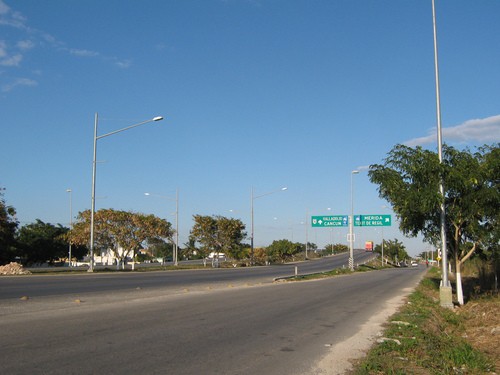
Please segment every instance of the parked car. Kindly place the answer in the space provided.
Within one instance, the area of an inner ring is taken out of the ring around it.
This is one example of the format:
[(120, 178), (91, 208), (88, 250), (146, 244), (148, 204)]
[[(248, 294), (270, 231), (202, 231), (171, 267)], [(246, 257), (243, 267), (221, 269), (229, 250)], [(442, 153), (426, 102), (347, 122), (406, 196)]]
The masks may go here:
[(412, 267), (418, 267), (418, 263), (416, 261), (412, 261), (411, 264)]

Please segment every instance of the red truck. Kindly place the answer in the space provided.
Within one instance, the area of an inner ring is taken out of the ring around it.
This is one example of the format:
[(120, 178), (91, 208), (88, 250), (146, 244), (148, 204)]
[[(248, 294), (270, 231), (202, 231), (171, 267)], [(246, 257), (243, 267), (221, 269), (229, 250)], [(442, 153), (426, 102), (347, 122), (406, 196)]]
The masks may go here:
[(374, 247), (373, 248), (374, 244), (373, 241), (366, 241), (365, 244), (365, 251), (368, 252), (372, 252)]

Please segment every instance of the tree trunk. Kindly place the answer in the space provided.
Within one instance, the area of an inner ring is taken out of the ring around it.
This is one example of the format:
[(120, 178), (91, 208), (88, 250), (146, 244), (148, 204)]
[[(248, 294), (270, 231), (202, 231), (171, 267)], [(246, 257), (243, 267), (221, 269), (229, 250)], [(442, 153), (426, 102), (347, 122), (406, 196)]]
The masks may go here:
[(458, 255), (457, 254), (455, 258), (456, 262), (455, 266), (456, 268), (456, 280), (457, 298), (459, 305), (463, 305), (464, 303), (461, 275), (461, 266), (462, 262), (458, 259)]

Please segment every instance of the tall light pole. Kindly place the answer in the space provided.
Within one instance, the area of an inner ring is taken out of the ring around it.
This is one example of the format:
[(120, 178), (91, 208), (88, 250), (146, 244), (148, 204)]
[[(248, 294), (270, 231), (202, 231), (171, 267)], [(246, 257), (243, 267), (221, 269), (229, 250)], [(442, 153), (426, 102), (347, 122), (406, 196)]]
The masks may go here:
[[(330, 228), (330, 240), (332, 255), (333, 253), (333, 228), (334, 227)], [(328, 206), (327, 211), (331, 211), (332, 209), (333, 208), (329, 207)]]
[[(381, 260), (382, 268), (384, 265), (384, 228), (383, 226), (381, 227), (382, 235), (381, 253)], [(382, 206), (383, 209), (387, 209), (388, 207), (384, 205), (385, 206)]]
[[(70, 231), (72, 228), (72, 190), (73, 189), (69, 188), (65, 191), (68, 193), (69, 193), (69, 200), (70, 218)], [(71, 261), (72, 259), (72, 244), (70, 239), (69, 242), (68, 261), (68, 267), (71, 267), (72, 265)]]
[[(173, 257), (174, 265), (178, 267), (178, 255), (179, 233), (179, 222), (178, 218), (179, 210), (179, 192), (177, 188), (176, 191), (175, 197), (176, 209), (175, 213), (176, 229), (176, 233), (175, 237), (176, 237), (174, 246)], [(157, 194), (152, 194), (147, 192), (143, 194), (146, 196), (151, 196), (163, 198), (170, 200), (174, 200), (174, 199), (168, 196), (159, 195)]]
[(251, 265), (255, 264), (254, 263), (254, 200), (265, 196), (273, 194), (277, 192), (284, 191), (288, 189), (287, 187), (282, 187), (281, 189), (269, 192), (261, 195), (255, 196), (254, 195), (254, 189), (252, 186), (251, 191)]
[(352, 170), (351, 173), (351, 208), (349, 224), (349, 247), (350, 251), (349, 256), (349, 267), (352, 272), (354, 269), (353, 245), (354, 240), (353, 235), (354, 218), (353, 211), (353, 201), (354, 203), (353, 194), (353, 178), (354, 174), (358, 174), (360, 172), (357, 170)]
[(93, 144), (93, 161), (92, 182), (91, 205), (91, 212), (90, 235), (90, 256), (89, 267), (88, 272), (93, 272), (94, 268), (94, 225), (95, 203), (95, 195), (96, 173), (96, 162), (97, 140), (106, 137), (113, 135), (150, 122), (163, 120), (163, 117), (159, 116), (153, 118), (112, 132), (97, 136), (98, 120), (98, 113), (95, 113), (94, 133)]
[[(440, 287), (440, 304), (444, 307), (453, 307), (452, 298), (452, 289), (448, 279), (447, 260), (446, 218), (445, 205), (445, 192), (443, 176), (440, 176), (439, 186), (439, 190), (441, 197), (440, 214), (442, 261), (442, 279)], [(441, 110), (440, 105), (440, 90), (439, 79), (438, 56), (437, 33), (436, 19), (435, 4), (435, 0), (432, 0), (433, 25), (434, 47), (434, 58), (435, 72), (436, 94), (437, 132), (438, 154), (440, 164), (443, 164), (442, 145)]]
[(308, 260), (308, 234), (309, 216), (309, 212), (310, 211), (306, 210), (306, 214), (305, 229), (305, 260)]

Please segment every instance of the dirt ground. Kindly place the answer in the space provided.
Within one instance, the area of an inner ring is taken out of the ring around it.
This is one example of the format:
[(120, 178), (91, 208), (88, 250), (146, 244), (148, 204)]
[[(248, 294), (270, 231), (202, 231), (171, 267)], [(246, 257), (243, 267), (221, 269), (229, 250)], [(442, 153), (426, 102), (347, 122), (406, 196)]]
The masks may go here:
[(457, 310), (457, 314), (459, 314), (466, 317), (467, 321), (465, 325), (465, 337), (472, 346), (489, 356), (495, 363), (496, 370), (500, 370), (500, 300), (497, 296), (496, 298), (486, 299), (472, 300)]
[(31, 274), (31, 272), (24, 269), (22, 265), (16, 262), (12, 262), (8, 264), (3, 266), (0, 266), (0, 275), (22, 275)]

